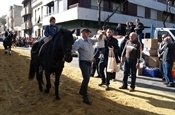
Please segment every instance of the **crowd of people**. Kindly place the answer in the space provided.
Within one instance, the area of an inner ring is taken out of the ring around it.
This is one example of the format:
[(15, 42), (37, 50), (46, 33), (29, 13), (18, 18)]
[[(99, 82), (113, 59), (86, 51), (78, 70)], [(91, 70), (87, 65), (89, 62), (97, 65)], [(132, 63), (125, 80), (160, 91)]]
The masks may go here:
[[(144, 26), (140, 21), (139, 19), (136, 19), (136, 25), (135, 25), (131, 22), (127, 22), (126, 24), (126, 28), (122, 27), (123, 26), (119, 23), (116, 29), (119, 35), (121, 34), (125, 36), (125, 38), (122, 42), (120, 46), (119, 47), (118, 40), (112, 36), (114, 32), (113, 29), (109, 28), (105, 30), (98, 30), (97, 35), (94, 35), (91, 39), (90, 36), (91, 31), (90, 30), (86, 28), (81, 31), (81, 38), (77, 39), (73, 45), (73, 50), (77, 50), (79, 54), (79, 65), (82, 73), (83, 79), (81, 87), (79, 92), (83, 97), (83, 101), (87, 104), (91, 104), (90, 100), (89, 100), (87, 91), (90, 78), (90, 76), (94, 76), (95, 70), (97, 70), (98, 76), (101, 80), (101, 82), (97, 85), (101, 86), (103, 85), (105, 86), (105, 90), (109, 90), (110, 81), (111, 79), (115, 79), (116, 73), (116, 71), (112, 72), (110, 72), (106, 70), (106, 75), (105, 72), (105, 68), (107, 68), (109, 58), (108, 54), (111, 49), (114, 53), (114, 56), (117, 64), (121, 63), (119, 64), (122, 66), (124, 65), (123, 81), (123, 85), (118, 89), (128, 89), (128, 83), (127, 83), (129, 75), (131, 75), (131, 84), (129, 90), (130, 91), (134, 91), (135, 89), (136, 77), (136, 72), (139, 67), (141, 50), (143, 46), (142, 41), (143, 38), (142, 33)], [(95, 51), (94, 49), (93, 47), (95, 47)]]
[(175, 87), (175, 84), (173, 80), (172, 74), (172, 70), (173, 64), (175, 61), (175, 44), (173, 41), (172, 43), (172, 38), (169, 36), (165, 34), (163, 34), (162, 37), (162, 41), (159, 45), (158, 52), (158, 56), (160, 60), (159, 69), (160, 67), (160, 71), (162, 74), (162, 78), (163, 76), (162, 80), (163, 80), (165, 85), (169, 87)]

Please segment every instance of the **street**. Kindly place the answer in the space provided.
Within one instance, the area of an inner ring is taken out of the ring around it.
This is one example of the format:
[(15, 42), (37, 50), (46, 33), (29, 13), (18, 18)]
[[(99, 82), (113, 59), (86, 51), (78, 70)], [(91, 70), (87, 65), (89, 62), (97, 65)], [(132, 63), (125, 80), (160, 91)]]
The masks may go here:
[[(161, 78), (154, 78), (143, 76), (138, 76), (136, 82), (136, 88), (138, 87), (149, 88), (147, 89), (152, 89), (166, 93), (170, 94), (175, 96), (175, 88), (173, 87), (166, 87), (163, 83)], [(70, 63), (66, 63), (69, 65), (73, 67), (75, 67), (79, 68), (78, 59), (78, 57), (74, 57), (72, 62)], [(123, 73), (122, 72), (124, 71), (120, 71), (116, 74), (116, 78), (117, 82), (123, 83), (122, 82)], [(26, 50), (30, 51), (30, 48), (18, 47), (17, 48), (19, 49)], [(2, 45), (2, 42), (0, 42), (0, 45)], [(130, 77), (128, 80), (130, 81)], [(100, 84), (100, 79), (99, 82)], [(13, 51), (13, 48), (12, 49)]]

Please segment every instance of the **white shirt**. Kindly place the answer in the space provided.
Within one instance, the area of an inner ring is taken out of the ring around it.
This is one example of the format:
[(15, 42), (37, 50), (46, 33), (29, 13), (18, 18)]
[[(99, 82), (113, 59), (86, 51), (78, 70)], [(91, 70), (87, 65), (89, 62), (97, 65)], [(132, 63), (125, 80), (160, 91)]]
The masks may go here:
[(99, 35), (96, 35), (96, 38), (92, 38), (94, 39), (98, 39), (100, 40), (97, 41), (94, 46), (96, 48), (105, 48), (105, 44), (104, 39), (105, 41), (105, 36), (103, 34), (102, 39), (100, 39), (99, 39), (99, 37)]

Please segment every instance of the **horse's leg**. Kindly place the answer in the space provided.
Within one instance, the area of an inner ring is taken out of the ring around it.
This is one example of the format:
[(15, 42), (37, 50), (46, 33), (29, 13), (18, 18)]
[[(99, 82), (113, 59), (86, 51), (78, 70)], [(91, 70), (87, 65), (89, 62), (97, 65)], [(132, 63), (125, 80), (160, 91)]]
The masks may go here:
[(46, 82), (46, 88), (45, 93), (49, 93), (51, 86), (50, 78), (50, 74), (45, 68), (45, 72)]
[(3, 53), (7, 54), (8, 50), (7, 52), (7, 45), (4, 45), (5, 52)]
[(11, 55), (11, 44), (10, 44), (8, 49), (9, 51), (9, 55)]
[(38, 83), (40, 92), (44, 91), (43, 90), (42, 85), (42, 78), (41, 80), (43, 71), (40, 69), (38, 69), (37, 72), (36, 76)]
[(63, 68), (64, 67), (59, 67), (55, 74), (55, 98), (58, 100), (60, 100), (59, 94), (59, 90), (60, 78)]

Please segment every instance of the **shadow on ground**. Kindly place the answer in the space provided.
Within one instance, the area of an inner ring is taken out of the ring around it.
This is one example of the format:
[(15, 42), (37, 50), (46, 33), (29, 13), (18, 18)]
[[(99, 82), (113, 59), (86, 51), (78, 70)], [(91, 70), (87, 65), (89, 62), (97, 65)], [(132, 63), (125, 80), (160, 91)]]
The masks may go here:
[[(13, 51), (11, 56), (4, 54), (2, 48), (0, 50), (0, 60), (6, 61), (6, 65), (1, 65), (1, 67), (6, 66), (6, 70), (2, 70), (6, 71), (6, 77), (10, 77), (11, 82), (15, 84), (13, 89), (9, 90), (9, 92), (0, 92), (2, 96), (7, 96), (7, 93), (11, 95), (6, 99), (5, 97), (2, 101), (0, 98), (0, 103), (7, 106), (0, 106), (0, 114), (12, 114), (17, 115), (15, 114), (36, 115), (41, 115), (39, 114), (45, 115), (49, 114), (50, 115), (78, 115), (146, 115), (157, 114), (152, 112), (132, 107), (125, 106), (111, 100), (103, 96), (105, 92), (97, 89), (89, 88), (89, 93), (94, 103), (90, 106), (83, 103), (81, 96), (77, 94), (80, 87), (80, 83), (75, 80), (77, 76), (72, 75), (76, 73), (71, 73), (70, 74), (68, 70), (69, 76), (65, 74), (61, 76), (60, 89), (60, 93), (61, 101), (54, 101), (54, 88), (52, 87), (51, 90), (49, 94), (40, 93), (38, 90), (38, 86), (36, 80), (28, 81), (28, 75), (29, 63), (30, 59), (28, 56), (24, 56), (18, 53)], [(155, 106), (159, 106), (159, 100), (147, 98), (151, 104)], [(160, 107), (171, 109), (168, 102), (164, 101), (165, 105)], [(131, 95), (135, 97), (141, 97), (137, 95), (124, 92), (128, 95)], [(0, 83), (4, 82), (5, 77), (1, 76)], [(112, 89), (118, 92), (123, 92), (120, 90)], [(15, 75), (11, 75), (12, 72), (15, 71)], [(14, 94), (18, 88), (19, 92)], [(53, 86), (54, 81), (52, 78), (52, 86)], [(10, 102), (9, 107), (6, 103)]]

